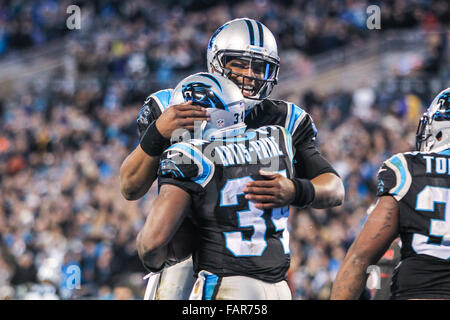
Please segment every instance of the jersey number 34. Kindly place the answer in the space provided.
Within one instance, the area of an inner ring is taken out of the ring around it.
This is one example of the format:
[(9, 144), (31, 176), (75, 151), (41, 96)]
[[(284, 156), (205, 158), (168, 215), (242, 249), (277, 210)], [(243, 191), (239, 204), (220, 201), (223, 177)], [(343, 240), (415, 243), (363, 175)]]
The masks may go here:
[[(253, 227), (254, 232), (249, 240), (244, 239), (242, 231), (224, 232), (226, 248), (236, 256), (240, 257), (247, 256), (261, 256), (264, 252), (267, 246), (266, 236), (267, 224), (263, 216), (265, 212), (255, 207), (253, 202), (248, 202), (248, 210), (240, 211), (236, 211), (238, 222), (238, 228), (244, 228)], [(238, 196), (244, 194), (243, 190), (247, 182), (254, 181), (250, 176), (236, 179), (229, 179), (221, 191), (220, 207), (228, 207), (238, 205)], [(285, 253), (289, 253), (289, 234), (287, 230), (287, 223), (289, 212), (289, 207), (284, 207), (271, 210), (271, 220), (275, 227), (275, 231), (282, 231), (282, 236), (280, 239)], [(285, 169), (278, 173), (286, 175)]]

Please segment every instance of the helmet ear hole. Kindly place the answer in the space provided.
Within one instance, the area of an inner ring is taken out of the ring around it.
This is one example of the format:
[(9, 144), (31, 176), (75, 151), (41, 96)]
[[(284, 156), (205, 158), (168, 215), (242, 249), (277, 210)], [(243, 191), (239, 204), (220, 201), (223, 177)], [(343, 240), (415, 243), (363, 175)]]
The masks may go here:
[(442, 135), (442, 131), (440, 131), (436, 134), (436, 138), (439, 142), (441, 140), (443, 133)]

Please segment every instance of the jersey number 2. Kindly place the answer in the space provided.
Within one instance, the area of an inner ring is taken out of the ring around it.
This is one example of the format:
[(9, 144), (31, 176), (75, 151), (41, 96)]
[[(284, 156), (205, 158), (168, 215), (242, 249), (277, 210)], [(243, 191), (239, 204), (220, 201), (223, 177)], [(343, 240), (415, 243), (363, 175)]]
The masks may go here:
[(430, 186), (426, 186), (417, 196), (416, 210), (420, 211), (433, 212), (435, 211), (435, 204), (440, 203), (444, 204), (444, 219), (431, 219), (430, 221), (429, 234), (432, 236), (442, 238), (441, 243), (439, 244), (422, 244), (421, 247), (415, 249), (434, 256), (444, 259), (450, 259), (450, 189), (441, 187)]

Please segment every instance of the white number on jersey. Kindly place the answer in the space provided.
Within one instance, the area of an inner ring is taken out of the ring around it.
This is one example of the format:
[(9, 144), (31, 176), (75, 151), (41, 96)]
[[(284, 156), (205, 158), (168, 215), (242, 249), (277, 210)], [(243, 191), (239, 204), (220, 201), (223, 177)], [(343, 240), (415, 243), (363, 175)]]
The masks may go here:
[[(226, 248), (236, 256), (261, 256), (268, 245), (265, 236), (267, 228), (266, 222), (263, 217), (264, 211), (255, 207), (253, 202), (248, 202), (249, 210), (237, 211), (238, 221), (239, 228), (253, 227), (254, 231), (250, 240), (244, 240), (242, 231), (224, 232)], [(221, 195), (220, 206), (222, 207), (238, 205), (238, 195), (244, 195), (243, 190), (247, 182), (254, 181), (250, 176), (236, 179), (229, 179), (221, 191)], [(273, 209), (271, 219), (276, 227), (276, 231), (284, 230), (281, 240), (285, 253), (289, 253), (289, 234), (287, 230), (287, 222), (289, 211), (288, 207)]]
[(431, 219), (429, 231), (430, 236), (442, 237), (441, 244), (436, 244), (428, 243), (428, 237), (420, 234), (414, 234), (412, 245), (416, 253), (429, 255), (444, 259), (450, 259), (450, 189), (442, 187), (427, 186), (417, 195), (416, 210), (420, 211), (435, 212), (435, 203), (440, 203), (444, 204), (445, 215), (443, 219)]

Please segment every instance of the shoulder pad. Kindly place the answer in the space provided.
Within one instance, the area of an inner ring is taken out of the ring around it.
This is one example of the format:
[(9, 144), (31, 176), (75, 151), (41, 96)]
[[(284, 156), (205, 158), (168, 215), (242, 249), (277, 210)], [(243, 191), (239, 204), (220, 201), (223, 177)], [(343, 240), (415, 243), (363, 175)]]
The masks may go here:
[(168, 176), (176, 178), (187, 179), (191, 180), (199, 184), (203, 187), (209, 182), (214, 174), (215, 168), (214, 164), (202, 154), (200, 149), (190, 143), (183, 142), (181, 143), (177, 143), (168, 148), (161, 157), (160, 164), (160, 170), (159, 172), (161, 176)]
[(292, 103), (287, 103), (287, 112), (286, 117), (285, 126), (292, 135), (295, 132), (298, 127), (300, 123), (305, 117), (307, 115), (306, 111), (305, 111), (296, 105)]
[(170, 99), (171, 99), (172, 95), (173, 89), (165, 89), (154, 93), (150, 95), (147, 99), (149, 100), (153, 98), (160, 109), (161, 113), (168, 107)]
[(377, 195), (391, 195), (398, 201), (402, 199), (406, 194), (410, 187), (412, 179), (408, 168), (408, 164), (404, 154), (399, 153), (386, 160), (381, 167), (378, 172), (378, 180)]
[(137, 122), (138, 129), (140, 136), (146, 130), (150, 123), (151, 123), (158, 118), (168, 105), (172, 93), (172, 89), (165, 89), (152, 94), (147, 97), (138, 115), (136, 122)]

